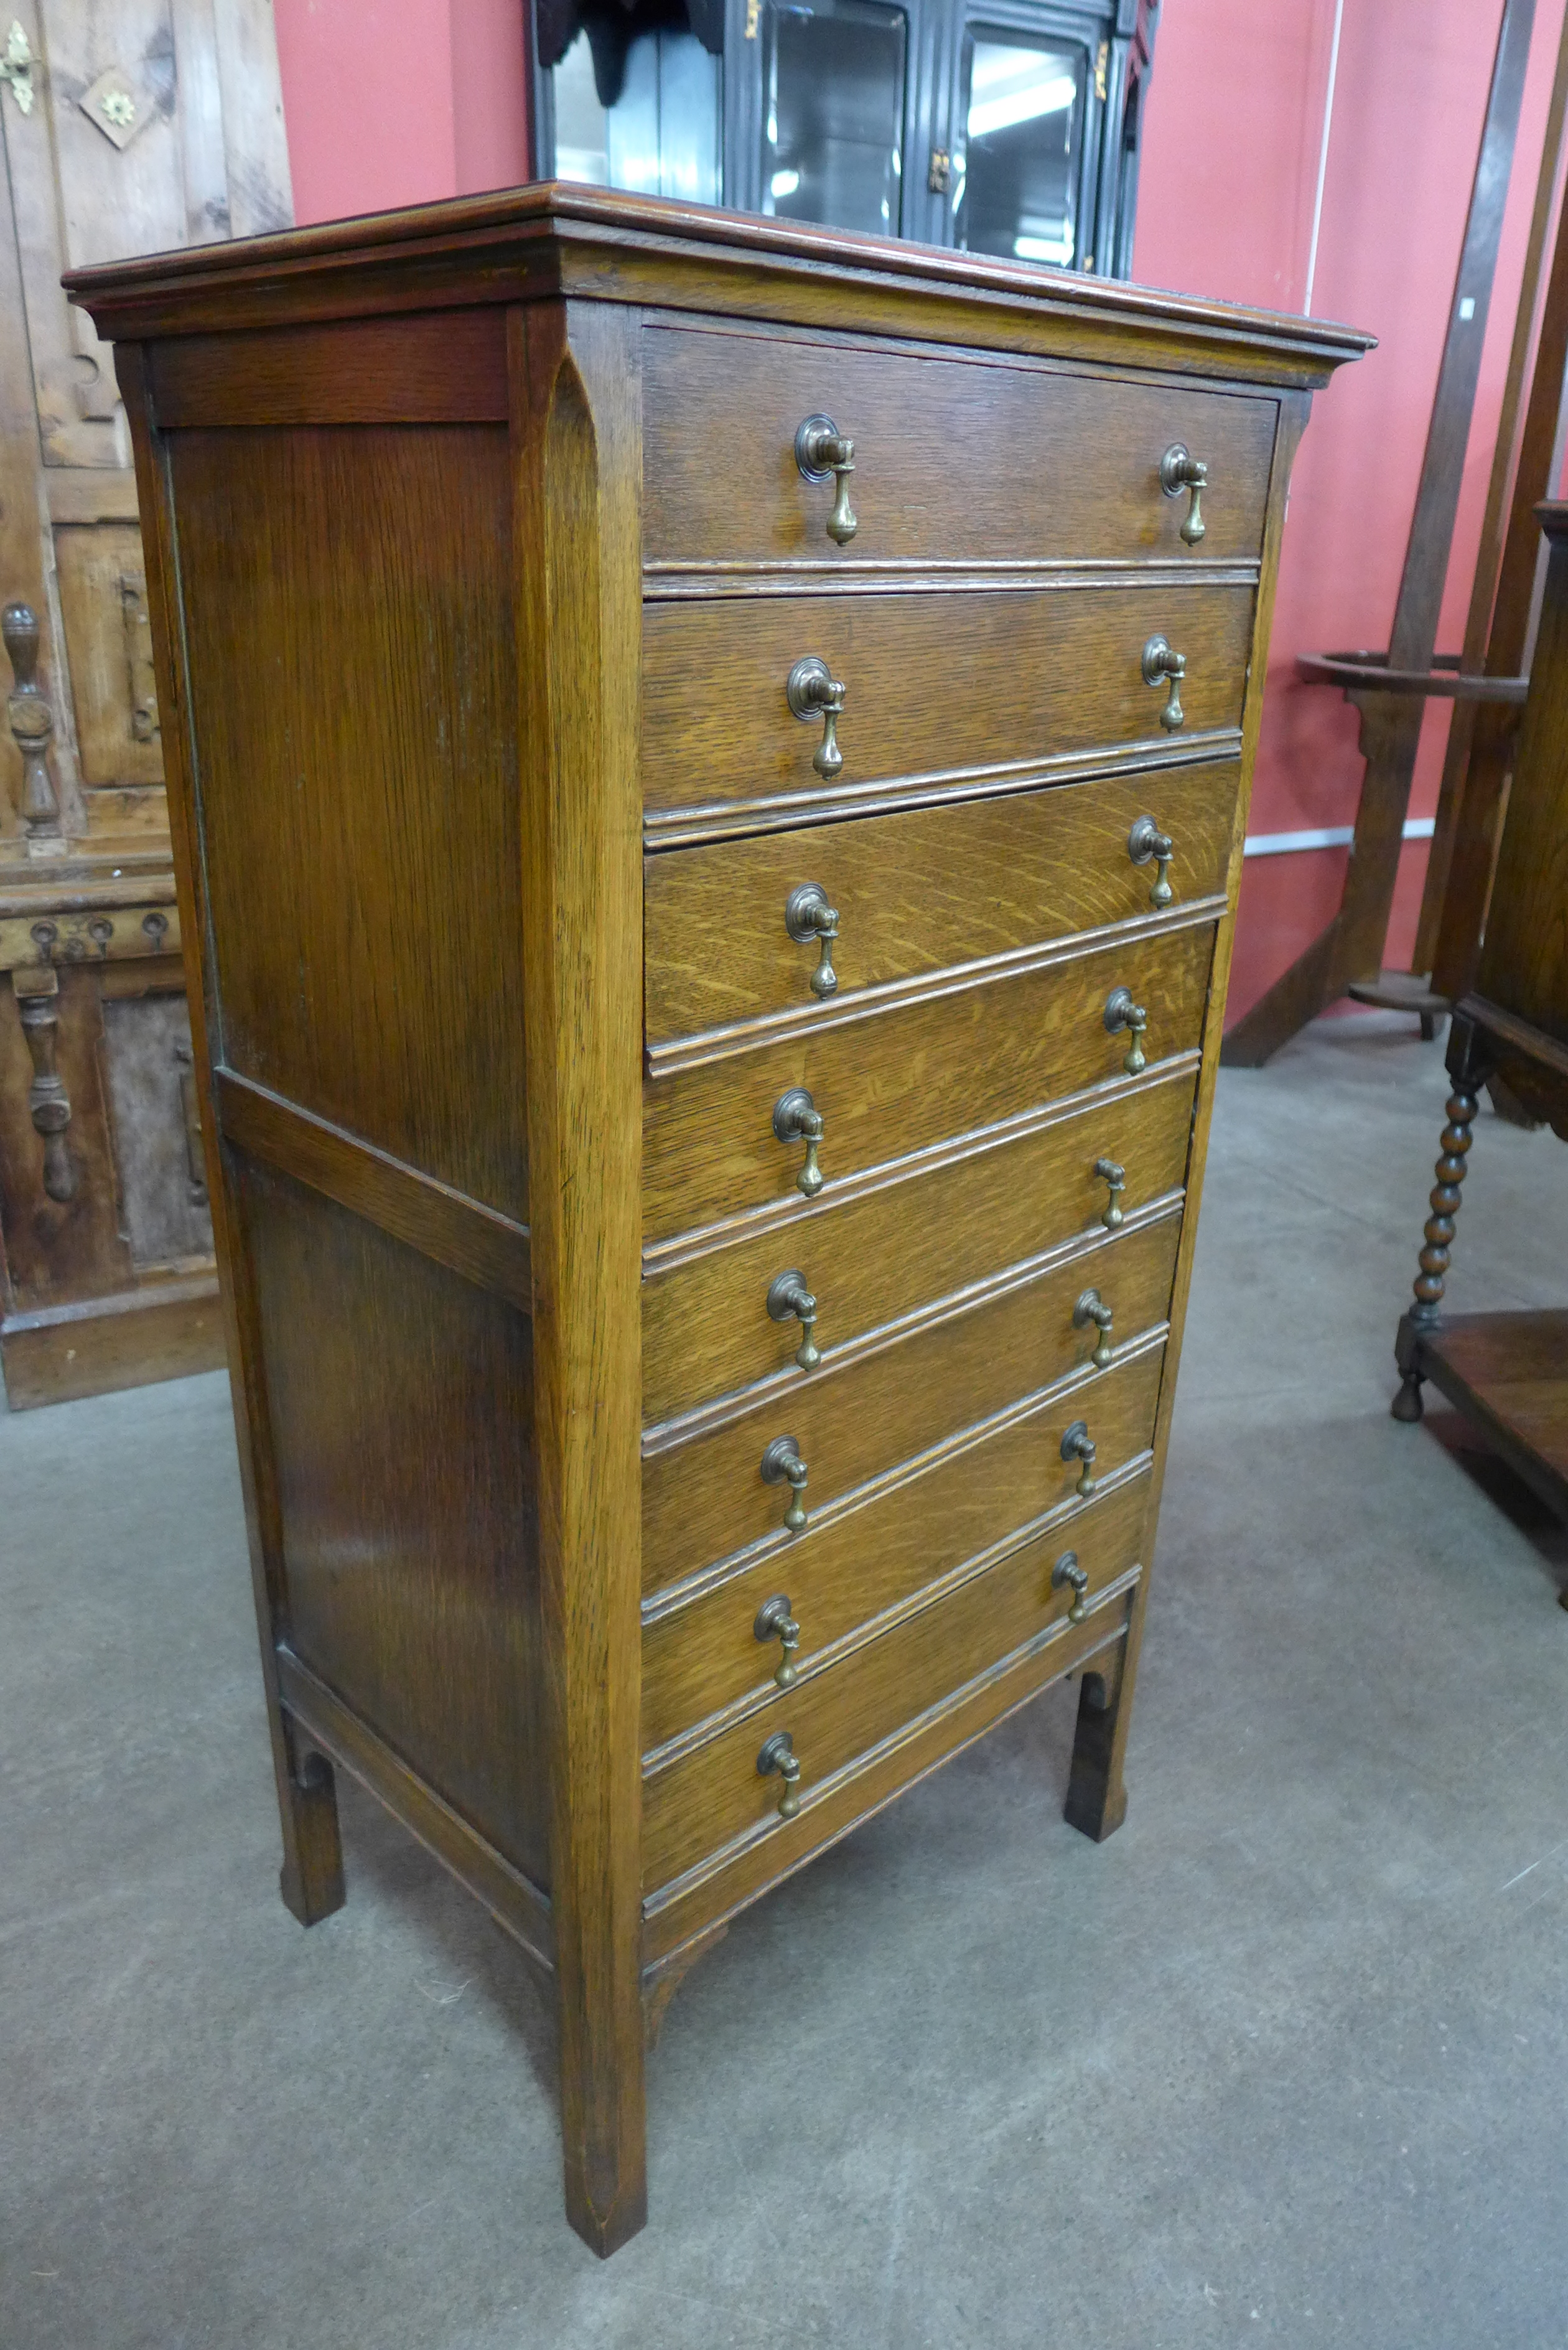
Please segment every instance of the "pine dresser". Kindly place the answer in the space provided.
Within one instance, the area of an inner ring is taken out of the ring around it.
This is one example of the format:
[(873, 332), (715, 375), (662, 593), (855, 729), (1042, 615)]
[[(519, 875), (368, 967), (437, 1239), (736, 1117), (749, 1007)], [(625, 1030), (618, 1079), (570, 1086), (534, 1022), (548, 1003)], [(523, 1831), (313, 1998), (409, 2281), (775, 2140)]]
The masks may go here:
[(645, 2220), (644, 2036), (681, 1971), (745, 1905), (1050, 1683), (1078, 1679), (1068, 1819), (1095, 1839), (1114, 1830), (1212, 1088), (1287, 477), (1314, 389), (1367, 340), (1343, 329), (914, 247), (559, 185), (78, 273), (67, 285), (112, 340), (134, 435), (198, 1062), (283, 1834), (283, 1898), (309, 1924), (344, 1898), (333, 1770), (352, 1772), (438, 1854), (549, 1977), (557, 2011), (567, 2215), (601, 2252)]

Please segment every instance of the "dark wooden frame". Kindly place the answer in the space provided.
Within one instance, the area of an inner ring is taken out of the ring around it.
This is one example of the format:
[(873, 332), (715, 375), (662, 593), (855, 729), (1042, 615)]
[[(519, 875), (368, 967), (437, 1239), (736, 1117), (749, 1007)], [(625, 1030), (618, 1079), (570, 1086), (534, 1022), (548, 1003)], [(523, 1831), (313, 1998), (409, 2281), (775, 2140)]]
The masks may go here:
[[(1086, 62), (1085, 131), (1080, 166), (1080, 240), (1097, 274), (1126, 278), (1131, 274), (1143, 102), (1152, 68), (1158, 0), (897, 0), (909, 19), (903, 159), (902, 238), (952, 248), (952, 214), (947, 193), (930, 186), (932, 153), (950, 151), (965, 32), (987, 26), (1062, 40), (1082, 49)], [(724, 204), (727, 209), (762, 215), (762, 40), (747, 36), (748, 0), (724, 0), (725, 29), (722, 74)], [(532, 122), (530, 151), (538, 178), (549, 180), (555, 168), (554, 109), (550, 70), (540, 64), (534, 7), (524, 7)], [(1096, 90), (1096, 70), (1102, 45), (1106, 51), (1104, 98)]]

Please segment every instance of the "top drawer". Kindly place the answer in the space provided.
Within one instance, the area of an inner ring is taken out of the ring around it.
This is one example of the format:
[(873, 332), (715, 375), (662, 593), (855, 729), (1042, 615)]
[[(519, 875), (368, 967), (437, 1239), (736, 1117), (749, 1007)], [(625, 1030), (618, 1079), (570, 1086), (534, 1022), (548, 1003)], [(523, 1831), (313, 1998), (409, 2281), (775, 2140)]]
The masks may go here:
[[(1064, 373), (1042, 363), (946, 358), (823, 340), (650, 326), (644, 339), (644, 550), (647, 565), (920, 563), (1006, 564), (1066, 558), (1256, 561), (1260, 550), (1277, 413), (1275, 400), (1106, 374)], [(826, 533), (835, 484), (804, 480), (794, 457), (797, 428), (822, 414), (856, 443), (850, 492), (857, 529), (842, 548)], [(1208, 466), (1201, 540), (1192, 548), (1179, 536), (1189, 501), (1161, 490), (1160, 460), (1178, 443)]]

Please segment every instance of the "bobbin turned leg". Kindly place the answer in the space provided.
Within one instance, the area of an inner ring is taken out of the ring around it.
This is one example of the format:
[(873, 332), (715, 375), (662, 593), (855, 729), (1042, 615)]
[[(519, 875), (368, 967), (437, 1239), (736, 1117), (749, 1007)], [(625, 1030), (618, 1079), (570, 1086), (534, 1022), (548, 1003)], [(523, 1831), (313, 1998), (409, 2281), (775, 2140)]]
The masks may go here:
[(284, 1852), (279, 1887), (285, 1904), (303, 1926), (312, 1926), (344, 1905), (345, 1891), (334, 1773), (328, 1758), (306, 1742), (287, 1713), (280, 1713), (275, 1752)]
[(1493, 1056), (1488, 1041), (1468, 1017), (1455, 1014), (1446, 1063), (1454, 1087), (1446, 1104), (1447, 1121), (1440, 1139), (1440, 1151), (1414, 1291), (1415, 1304), (1401, 1321), (1395, 1351), (1403, 1380), (1391, 1407), (1392, 1416), (1407, 1424), (1420, 1420), (1423, 1410), (1418, 1351), (1419, 1337), (1438, 1325), (1451, 1248), (1481, 1086), (1489, 1073)]

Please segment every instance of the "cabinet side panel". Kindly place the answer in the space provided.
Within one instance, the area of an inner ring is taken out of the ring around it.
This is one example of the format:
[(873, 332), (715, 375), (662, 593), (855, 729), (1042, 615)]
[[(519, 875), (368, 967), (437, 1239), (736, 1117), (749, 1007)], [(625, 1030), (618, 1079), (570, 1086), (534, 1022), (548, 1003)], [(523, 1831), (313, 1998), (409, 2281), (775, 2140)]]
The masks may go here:
[(169, 434), (223, 1057), (230, 1067), (514, 1220), (527, 1221), (526, 1134), (522, 1007), (515, 660), (511, 604), (511, 491), (505, 429), (472, 426), (186, 430)]
[(235, 1153), (243, 1228), (251, 1260), (275, 1458), (283, 1569), (285, 1636), (296, 1655), (490, 1843), (543, 1887), (549, 1879), (542, 1772), (538, 1575), (533, 1460), (531, 1323), (526, 1315), (286, 1176)]

